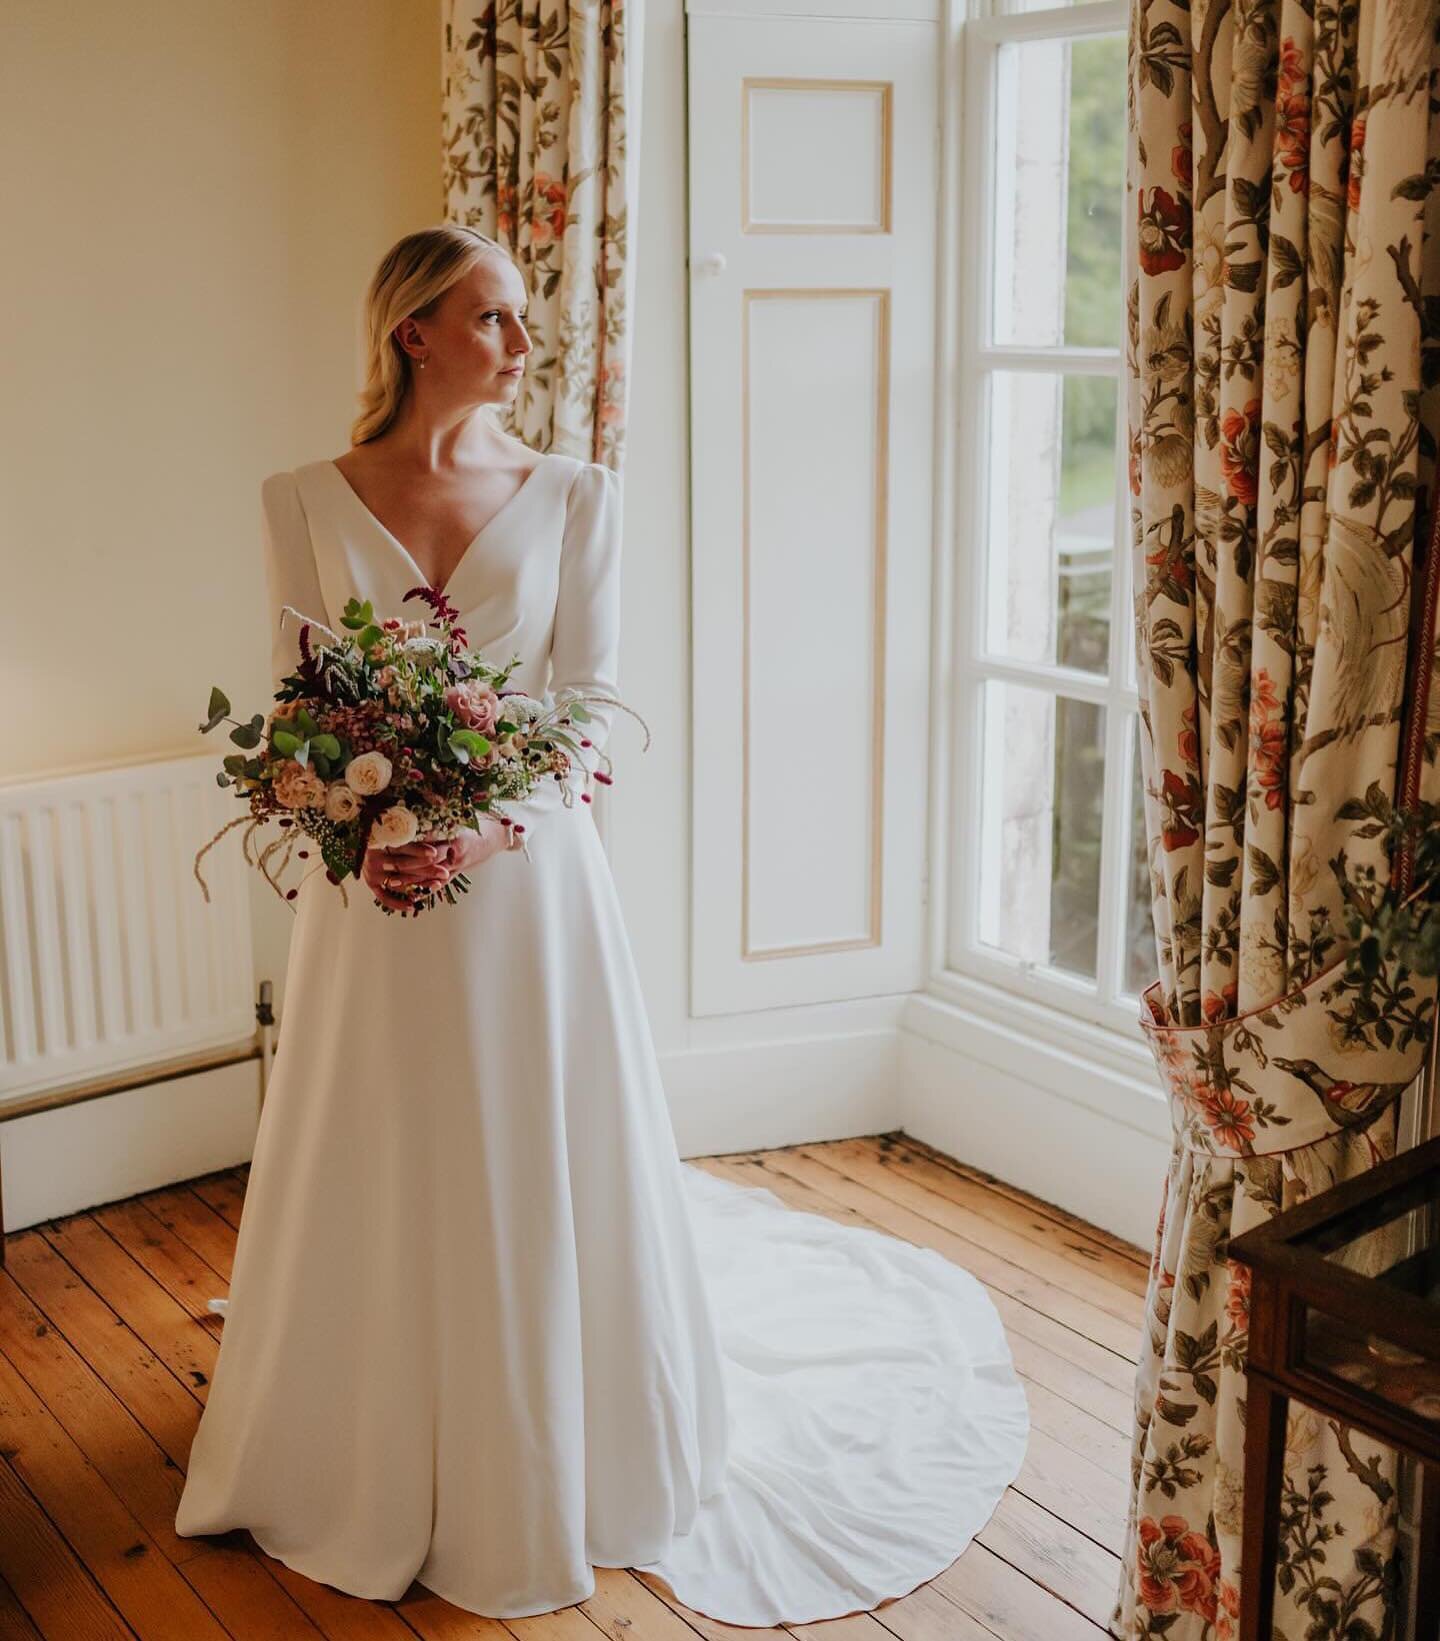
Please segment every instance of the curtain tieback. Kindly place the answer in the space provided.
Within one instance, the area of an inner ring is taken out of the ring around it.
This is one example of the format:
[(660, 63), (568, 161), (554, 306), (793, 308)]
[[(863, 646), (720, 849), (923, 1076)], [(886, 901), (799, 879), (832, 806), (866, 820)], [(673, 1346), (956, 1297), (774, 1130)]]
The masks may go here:
[(1378, 1015), (1365, 983), (1347, 978), (1343, 957), (1291, 993), (1238, 1017), (1195, 1026), (1171, 1023), (1158, 981), (1145, 990), (1141, 1020), (1169, 1100), (1176, 1143), (1193, 1152), (1236, 1158), (1280, 1153), (1305, 1147), (1341, 1130), (1364, 1128), (1398, 1099), (1423, 1068), (1437, 988), (1435, 979), (1408, 975), (1400, 985), (1388, 970), (1378, 982), (1385, 1000)]

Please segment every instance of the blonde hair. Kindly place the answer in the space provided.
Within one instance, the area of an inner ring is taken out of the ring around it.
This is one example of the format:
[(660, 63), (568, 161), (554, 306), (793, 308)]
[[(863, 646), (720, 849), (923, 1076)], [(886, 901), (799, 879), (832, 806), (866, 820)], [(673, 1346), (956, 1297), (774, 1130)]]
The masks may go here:
[(400, 239), (383, 257), (372, 279), (365, 299), (366, 378), (359, 396), (361, 409), (351, 428), (352, 447), (377, 438), (392, 424), (410, 387), (413, 365), (393, 331), (405, 317), (427, 317), (447, 290), (469, 272), (482, 257), (497, 254), (516, 264), (502, 243), (472, 228), (450, 223), (416, 231)]

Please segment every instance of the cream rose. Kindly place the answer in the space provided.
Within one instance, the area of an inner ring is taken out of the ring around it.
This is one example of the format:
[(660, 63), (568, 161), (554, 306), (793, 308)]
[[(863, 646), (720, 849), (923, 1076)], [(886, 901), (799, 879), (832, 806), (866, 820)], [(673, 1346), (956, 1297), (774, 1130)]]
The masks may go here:
[(382, 812), (373, 825), (369, 837), (370, 846), (386, 848), (397, 847), (413, 842), (418, 835), (419, 825), (416, 814), (402, 803), (397, 803)]
[(359, 755), (348, 764), (344, 772), (345, 783), (360, 796), (372, 796), (385, 789), (391, 781), (392, 767), (390, 760), (381, 752), (373, 750)]
[(273, 782), (273, 788), (276, 799), (281, 805), (291, 808), (318, 807), (324, 805), (326, 794), (326, 783), (315, 771), (291, 759), (283, 763)]
[(325, 797), (325, 812), (328, 818), (337, 822), (345, 822), (353, 819), (358, 815), (360, 808), (360, 799), (344, 780), (336, 780), (327, 785)]

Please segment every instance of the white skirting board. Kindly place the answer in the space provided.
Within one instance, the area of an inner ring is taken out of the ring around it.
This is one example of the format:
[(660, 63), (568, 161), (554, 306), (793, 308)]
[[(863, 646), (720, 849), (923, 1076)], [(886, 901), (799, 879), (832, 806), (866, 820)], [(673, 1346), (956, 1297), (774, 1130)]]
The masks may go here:
[[(11, 1231), (247, 1161), (254, 1151), (259, 1061), (153, 1085), (0, 1124), (0, 1164), (3, 1168), (4, 1230)], [(662, 1055), (659, 1062), (681, 1157), (719, 1154), (870, 1134), (899, 1127), (896, 1033), (892, 1027), (713, 1046)]]
[[(1150, 1250), (1169, 1145), (1164, 1103), (1140, 1082), (930, 998), (913, 997), (904, 1006), (900, 1028), (873, 1019), (858, 1029), (785, 1033), (778, 1021), (767, 1022), (768, 1038), (706, 1044), (660, 1055), (660, 1066), (680, 1155), (687, 1158), (902, 1131)], [(249, 1160), (254, 1148), (259, 1061), (173, 1080), (0, 1125), (4, 1180), (4, 1230), (11, 1231)]]
[(660, 1066), (680, 1155), (687, 1158), (853, 1137), (896, 1129), (901, 1118), (896, 1033), (892, 1025), (877, 1029), (700, 1047), (660, 1055)]
[(966, 1164), (993, 1175), (1151, 1252), (1170, 1149), (1168, 1112), (1154, 1082), (1088, 1061), (1079, 1051), (1028, 1037), (1024, 1032), (930, 998), (915, 997), (901, 1025), (899, 1053), (904, 1131)]
[(145, 1086), (0, 1123), (0, 1164), (3, 1168), (4, 1230), (10, 1232), (237, 1164), (251, 1156), (257, 1123), (260, 1064), (258, 1059)]

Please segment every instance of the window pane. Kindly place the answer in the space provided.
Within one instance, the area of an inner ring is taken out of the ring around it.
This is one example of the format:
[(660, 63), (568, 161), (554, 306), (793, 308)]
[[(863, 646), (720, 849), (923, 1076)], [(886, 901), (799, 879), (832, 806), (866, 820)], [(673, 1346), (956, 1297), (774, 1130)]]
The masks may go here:
[(1115, 533), (1117, 381), (1110, 377), (998, 371), (992, 376), (986, 646), (990, 653), (1008, 658), (1063, 665), (1104, 674), (1109, 662), (1110, 575)]
[(1068, 700), (1026, 687), (991, 681), (985, 685), (980, 849), (978, 857), (979, 934), (982, 942), (1018, 958), (1050, 965), (1090, 979), (1095, 979), (1104, 775), (1104, 710), (1098, 706)]
[(1075, 40), (1042, 40), (1002, 45), (997, 51), (997, 106), (995, 200), (994, 335), (998, 342), (1031, 345), (1119, 346), (1121, 334), (1121, 257), (1126, 84), (1124, 35), (1110, 34)]
[(1132, 719), (1132, 764), (1129, 881), (1127, 912), (1124, 990), (1137, 995), (1158, 977), (1158, 962), (1151, 908), (1151, 893), (1139, 739), (1138, 719)]

